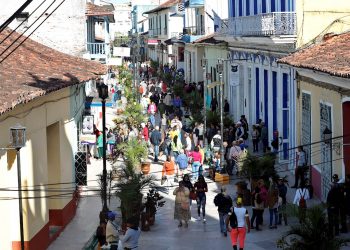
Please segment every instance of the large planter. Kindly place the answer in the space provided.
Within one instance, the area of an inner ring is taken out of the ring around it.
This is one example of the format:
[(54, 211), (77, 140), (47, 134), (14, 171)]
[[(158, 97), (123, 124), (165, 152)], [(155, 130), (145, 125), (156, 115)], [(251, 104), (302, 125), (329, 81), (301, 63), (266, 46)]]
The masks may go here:
[(141, 165), (141, 172), (145, 175), (149, 174), (150, 170), (151, 163), (149, 162), (142, 162)]

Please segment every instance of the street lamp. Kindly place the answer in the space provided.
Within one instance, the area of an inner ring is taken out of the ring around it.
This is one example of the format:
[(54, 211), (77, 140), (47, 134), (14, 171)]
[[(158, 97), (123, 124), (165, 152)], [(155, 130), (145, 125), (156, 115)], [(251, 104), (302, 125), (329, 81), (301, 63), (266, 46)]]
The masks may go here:
[(223, 62), (225, 62), (221, 59), (218, 59), (217, 70), (218, 74), (219, 72), (220, 84), (220, 122), (221, 146), (220, 145), (221, 158), (220, 160), (221, 166), (222, 169), (225, 164), (224, 163), (224, 146), (223, 142), (224, 138), (223, 127), (224, 127), (223, 116), (223, 83), (222, 79), (223, 69)]
[(26, 140), (26, 128), (18, 124), (13, 127), (10, 128), (10, 139), (11, 147), (15, 149), (16, 149), (17, 159), (18, 190), (19, 204), (19, 211), (20, 227), (21, 249), (24, 250), (24, 238), (23, 221), (22, 200), (22, 195), (21, 178), (21, 174), (20, 153), (20, 149), (25, 146)]
[(204, 138), (204, 148), (207, 148), (208, 144), (207, 138), (206, 135), (205, 137), (207, 128), (206, 119), (206, 106), (207, 88), (207, 80), (206, 73), (207, 69), (206, 71), (207, 63), (207, 59), (203, 56), (202, 62), (203, 72), (203, 79), (204, 91), (203, 95), (204, 107), (204, 116), (203, 114), (204, 124), (203, 132)]
[(103, 191), (103, 211), (108, 211), (107, 204), (107, 179), (106, 160), (106, 135), (105, 126), (106, 128), (105, 121), (105, 106), (106, 100), (108, 97), (108, 86), (103, 83), (99, 85), (98, 90), (99, 98), (101, 99), (102, 107), (102, 123), (103, 143)]

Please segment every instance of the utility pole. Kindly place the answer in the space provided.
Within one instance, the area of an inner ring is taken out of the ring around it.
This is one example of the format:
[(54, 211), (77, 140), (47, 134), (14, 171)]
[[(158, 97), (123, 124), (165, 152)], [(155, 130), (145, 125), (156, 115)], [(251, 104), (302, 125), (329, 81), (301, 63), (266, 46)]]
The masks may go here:
[(224, 163), (224, 143), (223, 145), (224, 139), (224, 135), (223, 131), (224, 131), (223, 112), (223, 82), (222, 78), (223, 70), (223, 60), (221, 59), (218, 60), (217, 69), (218, 74), (219, 72), (220, 84), (220, 125), (221, 143), (220, 150), (221, 154), (220, 157), (220, 161), (221, 169), (223, 169), (225, 164)]

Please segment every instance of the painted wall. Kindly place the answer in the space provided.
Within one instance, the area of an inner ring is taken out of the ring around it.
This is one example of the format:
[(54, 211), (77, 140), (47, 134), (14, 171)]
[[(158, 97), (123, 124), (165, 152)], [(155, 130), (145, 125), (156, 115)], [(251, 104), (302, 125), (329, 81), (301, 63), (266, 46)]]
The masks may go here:
[[(298, 31), (297, 48), (309, 42), (313, 39), (320, 35), (331, 32), (342, 32), (350, 28), (349, 19), (350, 21), (350, 4), (348, 0), (338, 0), (335, 5), (333, 0), (320, 0), (316, 1), (302, 0), (296, 0), (297, 23)], [(339, 22), (333, 23), (333, 22), (339, 18)]]
[[(311, 95), (311, 142), (319, 142), (323, 140), (320, 129), (320, 103), (324, 103), (331, 106), (331, 121), (332, 127), (330, 128), (332, 132), (332, 137), (343, 136), (342, 100), (343, 96), (338, 92), (312, 84), (309, 80), (305, 79), (301, 80), (297, 79), (300, 94), (297, 100), (297, 130), (297, 141), (298, 145), (302, 144), (302, 96), (303, 92)], [(321, 155), (322, 143), (317, 143), (311, 146), (310, 164), (314, 166), (315, 170), (321, 174), (321, 182), (322, 183), (322, 164), (324, 164)], [(342, 146), (339, 151), (332, 149), (332, 172), (337, 174), (341, 177), (343, 173), (342, 169), (343, 163), (343, 157)], [(322, 191), (317, 189), (316, 193), (320, 195), (322, 200)], [(341, 143), (343, 140), (333, 140), (333, 143)], [(322, 188), (322, 184), (317, 182), (317, 188)]]
[[(7, 147), (9, 140), (9, 128), (18, 123), (27, 128), (27, 139), (26, 146), (21, 151), (22, 186), (28, 186), (28, 191), (23, 192), (23, 197), (37, 197), (58, 194), (52, 192), (48, 192), (46, 184), (51, 183), (61, 183), (74, 182), (74, 154), (77, 149), (76, 127), (82, 113), (84, 90), (84, 85), (66, 88), (17, 107), (13, 110), (0, 116), (0, 147)], [(63, 210), (72, 199), (72, 195), (68, 195), (59, 199), (36, 198), (23, 200), (24, 222), (25, 241), (31, 241), (49, 222), (49, 210), (54, 209)], [(0, 219), (3, 225), (7, 225), (8, 230), (2, 230), (0, 237), (1, 249), (12, 249), (11, 242), (20, 240), (19, 231), (18, 200), (0, 200)], [(0, 178), (1, 188), (11, 187), (17, 190), (17, 164), (15, 154), (11, 151), (0, 151), (0, 167)], [(75, 188), (74, 184), (66, 185), (52, 185), (50, 188), (67, 188), (67, 193), (72, 193)], [(16, 192), (1, 192), (1, 198), (8, 197), (18, 197)], [(48, 234), (46, 239), (39, 239), (38, 241), (49, 241)], [(38, 186), (33, 190), (34, 184)]]
[[(85, 10), (85, 0), (67, 0), (34, 32), (31, 38), (45, 45), (65, 53), (81, 57), (85, 50), (86, 29)], [(15, 0), (9, 1), (1, 0), (0, 17), (0, 23), (2, 23), (16, 11), (25, 1), (19, 0)], [(27, 26), (33, 24), (35, 20), (37, 20), (42, 13), (47, 13), (49, 14), (58, 6), (59, 2), (55, 2), (47, 11), (46, 9), (53, 1), (47, 1), (29, 18)], [(32, 13), (34, 9), (38, 7), (42, 1), (40, 0), (33, 0), (33, 2), (26, 8), (24, 12)], [(44, 14), (25, 34), (30, 34), (48, 15)], [(14, 20), (10, 26), (14, 30), (20, 22)]]

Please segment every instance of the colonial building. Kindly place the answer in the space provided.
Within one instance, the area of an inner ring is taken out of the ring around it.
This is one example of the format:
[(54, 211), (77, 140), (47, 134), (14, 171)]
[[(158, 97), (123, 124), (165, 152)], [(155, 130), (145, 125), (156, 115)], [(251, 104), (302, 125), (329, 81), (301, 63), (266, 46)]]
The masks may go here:
[(268, 126), (269, 142), (271, 142), (273, 135), (278, 133), (279, 141), (279, 161), (287, 163), (292, 170), (295, 165), (293, 148), (298, 145), (296, 141), (297, 133), (296, 127), (297, 99), (296, 83), (294, 79), (294, 70), (287, 65), (277, 65), (277, 60), (323, 35), (324, 31), (337, 30), (344, 30), (348, 27), (346, 19), (349, 14), (350, 6), (347, 1), (340, 1), (335, 5), (332, 0), (308, 1), (302, 0), (298, 1), (290, 0), (229, 0), (229, 18), (221, 21), (215, 38), (227, 42), (230, 50), (226, 68), (238, 68), (237, 74), (231, 74), (230, 70), (225, 73), (230, 75), (228, 83), (228, 92), (230, 106), (234, 108), (233, 113), (234, 119), (238, 119), (244, 113), (252, 125), (260, 119)]
[(288, 65), (293, 66), (296, 71), (296, 119), (297, 145), (303, 145), (308, 154), (308, 160), (312, 167), (312, 182), (316, 195), (325, 201), (330, 187), (332, 174), (338, 174), (341, 178), (345, 178), (345, 174), (350, 174), (350, 117), (348, 112), (350, 111), (350, 66), (349, 62), (350, 56), (350, 33), (338, 34), (340, 35), (330, 34), (325, 36), (323, 42), (300, 51), (279, 60), (279, 62)]
[[(68, 55), (49, 48), (29, 39), (6, 58), (0, 55), (0, 167), (0, 184), (2, 191), (0, 195), (0, 219), (3, 231), (0, 235), (1, 250), (20, 249), (19, 207), (17, 189), (17, 167), (16, 153), (9, 144), (9, 129), (18, 123), (26, 128), (26, 145), (20, 150), (21, 158), (24, 234), (24, 238), (26, 249), (46, 249), (74, 216), (77, 206), (77, 201), (75, 179), (74, 156), (78, 149), (78, 134), (85, 106), (85, 82), (95, 79), (106, 72), (106, 68), (98, 63)], [(16, 32), (0, 45), (0, 51), (4, 51), (14, 40), (20, 34)], [(9, 34), (10, 30), (5, 30), (0, 35), (1, 41)]]

